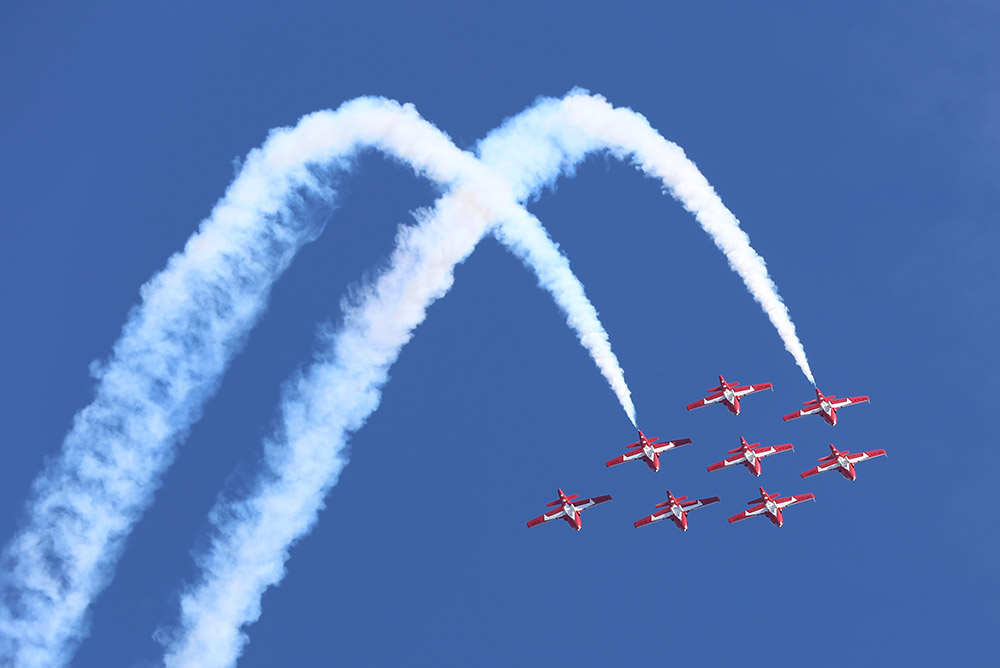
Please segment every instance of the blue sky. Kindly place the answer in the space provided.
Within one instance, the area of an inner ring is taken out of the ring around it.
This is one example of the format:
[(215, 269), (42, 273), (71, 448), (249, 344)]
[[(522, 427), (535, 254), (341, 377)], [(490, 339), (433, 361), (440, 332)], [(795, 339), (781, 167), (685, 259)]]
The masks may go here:
[[(872, 405), (845, 410), (835, 430), (815, 419), (781, 423), (812, 392), (762, 313), (694, 220), (632, 167), (598, 156), (529, 206), (563, 248), (599, 311), (623, 366), (646, 434), (694, 439), (654, 474), (641, 466), (603, 467), (635, 433), (551, 300), (515, 258), (489, 238), (457, 272), (454, 289), (435, 306), (395, 365), (380, 408), (352, 441), (351, 461), (312, 534), (293, 549), (284, 583), (267, 593), (240, 665), (454, 665), (683, 663), (708, 666), (736, 663), (840, 665), (848, 651), (861, 663), (990, 665), (988, 641), (998, 624), (997, 529), (991, 492), (998, 459), (988, 429), (1000, 356), (996, 335), (1000, 78), (1000, 11), (988, 3), (824, 3), (718, 4), (697, 9), (657, 3), (613, 10), (601, 3), (500, 3), (475, 9), (450, 3), (273, 6), (267, 3), (72, 6), (45, 2), (0, 9), (0, 194), (6, 211), (0, 246), (5, 456), (0, 472), (0, 538), (14, 536), (30, 486), (94, 391), (88, 364), (107, 357), (140, 288), (198, 227), (233, 176), (233, 160), (263, 142), (268, 130), (366, 93), (408, 101), (464, 148), (535, 100), (581, 86), (644, 114), (663, 135), (684, 147), (742, 223), (780, 288), (824, 392), (871, 395)], [(310, 361), (318, 325), (340, 320), (340, 298), (390, 252), (396, 228), (434, 200), (435, 188), (383, 157), (368, 153), (340, 184), (340, 205), (274, 288), (268, 310), (180, 449), (152, 505), (132, 534), (113, 581), (92, 607), (91, 633), (77, 651), (74, 666), (150, 665), (160, 660), (154, 630), (174, 622), (180, 587), (197, 573), (190, 553), (207, 541), (207, 515), (220, 492), (245, 487), (257, 465), (284, 381)], [(795, 442), (796, 453), (768, 459), (760, 483), (774, 493), (814, 492), (818, 501), (791, 509), (780, 531), (763, 520), (727, 525), (759, 484), (743, 470), (706, 473), (705, 467), (739, 444), (739, 435), (764, 443)], [(615, 502), (587, 512), (579, 535), (562, 525), (525, 529), (558, 488), (585, 496), (612, 493)], [(738, 418), (720, 409), (684, 411), (720, 374), (745, 382), (774, 382), (775, 392), (751, 397)], [(664, 498), (667, 487), (677, 494), (722, 497), (722, 503), (693, 514), (686, 535), (665, 523), (635, 531), (631, 524)], [(833, 474), (800, 480), (831, 441), (843, 450), (886, 448), (890, 457), (863, 464), (853, 485)]]

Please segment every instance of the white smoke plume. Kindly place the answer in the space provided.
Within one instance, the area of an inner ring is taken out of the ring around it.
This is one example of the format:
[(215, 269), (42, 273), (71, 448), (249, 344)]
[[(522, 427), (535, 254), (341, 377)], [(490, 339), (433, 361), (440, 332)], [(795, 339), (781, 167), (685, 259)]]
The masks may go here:
[(582, 284), (572, 272), (567, 258), (559, 250), (537, 218), (524, 212), (505, 219), (494, 231), (494, 235), (529, 267), (537, 275), (541, 287), (549, 292), (566, 315), (568, 324), (576, 333), (582, 345), (586, 348), (611, 387), (634, 427), (637, 426), (635, 408), (618, 359), (612, 351), (608, 335), (599, 319), (597, 311), (587, 297)]
[[(202, 579), (181, 597), (181, 626), (167, 645), (166, 666), (229, 666), (235, 663), (248, 639), (240, 627), (259, 619), (262, 593), (282, 579), (290, 548), (313, 528), (325, 496), (348, 461), (344, 451), (349, 433), (358, 429), (378, 405), (389, 368), (434, 299), (444, 295), (451, 283), (454, 266), (470, 254), (493, 218), (506, 221), (496, 234), (514, 247), (541, 276), (541, 283), (568, 302), (583, 296), (576, 286), (563, 286), (557, 273), (566, 261), (551, 244), (543, 248), (546, 233), (517, 208), (504, 215), (481, 202), (484, 192), (500, 205), (503, 199), (477, 182), (466, 181), (462, 189), (439, 200), (436, 209), (422, 217), (419, 225), (401, 236), (388, 269), (348, 312), (343, 327), (317, 356), (319, 360), (284, 394), (278, 431), (266, 444), (266, 470), (247, 499), (222, 504), (212, 513), (216, 537), (208, 552), (198, 558)], [(758, 261), (736, 219), (723, 207), (712, 189), (679, 148), (663, 139), (632, 111), (614, 109), (602, 99), (575, 92), (562, 101), (544, 100), (481, 142), (482, 157), (487, 166), (501, 170), (520, 199), (526, 199), (590, 151), (607, 148), (622, 156), (644, 141), (652, 145), (651, 162), (666, 185), (703, 224), (733, 263), (743, 249), (728, 239), (735, 234)], [(538, 264), (553, 269), (539, 271)]]
[[(312, 175), (313, 166), (336, 164), (345, 169), (358, 150), (369, 145), (412, 166), (414, 170), (444, 186), (483, 170), (473, 155), (457, 150), (448, 137), (419, 117), (414, 108), (378, 98), (359, 98), (334, 111), (306, 115), (295, 128), (274, 130), (263, 147), (251, 152), (224, 197), (183, 250), (141, 289), (142, 303), (132, 311), (109, 360), (95, 369), (99, 381), (94, 402), (77, 415), (58, 459), (53, 460), (35, 482), (24, 527), (4, 549), (0, 585), (0, 665), (51, 666), (64, 664), (86, 631), (86, 608), (108, 581), (131, 527), (149, 504), (162, 473), (173, 459), (174, 447), (200, 414), (202, 405), (215, 390), (226, 367), (265, 308), (270, 288), (300, 248), (318, 231), (295, 220), (294, 209), (302, 192), (333, 200), (334, 193)], [(592, 345), (602, 360), (613, 359), (603, 329), (584, 314), (577, 319), (591, 327), (580, 338), (603, 337), (603, 345)], [(583, 294), (566, 265), (560, 269), (540, 271), (543, 281), (576, 284), (575, 297)], [(526, 216), (507, 191), (511, 221)], [(537, 220), (528, 220), (522, 227), (542, 229)], [(585, 301), (564, 308), (594, 309)], [(447, 248), (453, 241), (442, 236), (436, 241)]]
[(203, 580), (181, 598), (181, 631), (170, 644), (164, 661), (167, 666), (233, 666), (247, 639), (239, 627), (258, 619), (263, 590), (281, 580), (290, 547), (312, 529), (326, 494), (347, 462), (344, 450), (348, 433), (357, 430), (377, 407), (389, 369), (417, 325), (425, 318), (427, 307), (451, 288), (454, 267), (471, 253), (492, 222), (516, 214), (510, 195), (490, 197), (489, 189), (480, 184), (464, 186), (439, 201), (432, 216), (423, 215), (419, 226), (402, 230), (388, 269), (362, 295), (359, 305), (348, 309), (343, 327), (319, 356), (331, 361), (316, 363), (284, 393), (279, 430), (266, 444), (266, 472), (247, 499), (219, 507), (212, 513), (217, 535), (209, 552), (198, 559)]
[(692, 213), (742, 279), (755, 300), (759, 303), (805, 376), (815, 385), (815, 380), (794, 325), (761, 256), (753, 249), (737, 218), (728, 210), (707, 180), (679, 146), (663, 138), (643, 116), (627, 108), (615, 108), (602, 97), (576, 89), (562, 99), (543, 98), (528, 110), (510, 119), (480, 142), (478, 149), (482, 160), (509, 178), (520, 200), (529, 198), (595, 151), (607, 150), (620, 159), (631, 158), (640, 170), (660, 180), (667, 191)]

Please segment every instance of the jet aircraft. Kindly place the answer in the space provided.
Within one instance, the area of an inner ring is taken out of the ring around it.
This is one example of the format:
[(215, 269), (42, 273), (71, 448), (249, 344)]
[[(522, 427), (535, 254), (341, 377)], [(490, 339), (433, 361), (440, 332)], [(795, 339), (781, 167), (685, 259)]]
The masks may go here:
[(691, 443), (691, 439), (683, 439), (660, 442), (658, 437), (647, 438), (640, 429), (638, 432), (639, 440), (626, 446), (626, 453), (606, 462), (606, 467), (611, 467), (626, 462), (642, 459), (651, 470), (655, 472), (660, 469), (660, 454), (669, 450)]
[(837, 422), (837, 410), (846, 406), (870, 401), (868, 396), (861, 396), (839, 399), (834, 396), (824, 396), (820, 390), (816, 388), (816, 399), (804, 403), (804, 408), (783, 417), (784, 422), (809, 415), (818, 414), (831, 426), (835, 426)]
[(834, 445), (830, 443), (831, 454), (818, 459), (819, 465), (801, 474), (802, 479), (811, 476), (831, 470), (838, 470), (842, 476), (851, 481), (856, 481), (857, 475), (854, 464), (872, 458), (886, 455), (885, 449), (881, 449), (856, 453), (852, 454), (848, 451), (839, 451)]
[(774, 454), (794, 450), (793, 445), (789, 443), (774, 446), (758, 447), (761, 443), (750, 444), (741, 436), (741, 447), (728, 451), (731, 456), (708, 467), (709, 472), (715, 471), (742, 463), (754, 476), (760, 477), (762, 471), (761, 459)]
[(707, 397), (687, 405), (688, 411), (705, 406), (722, 402), (732, 414), (739, 415), (741, 410), (740, 398), (755, 392), (773, 389), (772, 383), (740, 386), (735, 382), (729, 383), (720, 374), (719, 379), (719, 386), (709, 389)]
[(687, 513), (696, 509), (719, 502), (719, 497), (712, 497), (688, 501), (686, 495), (676, 498), (667, 490), (668, 501), (657, 504), (655, 507), (664, 509), (637, 520), (633, 525), (637, 528), (654, 523), (661, 520), (670, 519), (681, 531), (687, 531), (688, 527)]
[(730, 524), (755, 516), (766, 515), (770, 522), (780, 528), (783, 523), (782, 510), (788, 507), (805, 501), (814, 500), (813, 493), (786, 497), (776, 498), (766, 492), (763, 487), (759, 487), (760, 496), (746, 503), (752, 507), (728, 519)]
[(582, 511), (593, 506), (612, 500), (611, 495), (606, 495), (574, 501), (580, 495), (574, 494), (567, 497), (560, 488), (558, 490), (559, 498), (545, 505), (548, 506), (560, 506), (556, 509), (545, 513), (527, 522), (529, 528), (557, 519), (564, 519), (574, 529), (578, 531), (582, 528)]

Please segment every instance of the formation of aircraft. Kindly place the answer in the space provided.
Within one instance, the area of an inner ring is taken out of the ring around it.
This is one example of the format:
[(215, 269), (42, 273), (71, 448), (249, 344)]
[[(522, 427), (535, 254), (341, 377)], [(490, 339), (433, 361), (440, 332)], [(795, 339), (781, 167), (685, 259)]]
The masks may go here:
[(795, 450), (791, 443), (772, 446), (756, 447), (761, 443), (748, 444), (745, 438), (740, 436), (741, 447), (727, 451), (731, 456), (709, 466), (707, 470), (710, 472), (736, 465), (744, 465), (754, 476), (759, 477), (762, 472), (761, 460), (765, 457), (778, 453)]
[(580, 495), (574, 494), (567, 497), (560, 488), (558, 490), (559, 498), (545, 505), (559, 507), (554, 510), (549, 511), (527, 522), (529, 528), (554, 520), (563, 519), (574, 529), (578, 531), (582, 528), (582, 511), (596, 505), (612, 500), (611, 495), (606, 495), (574, 501)]
[(688, 501), (686, 495), (676, 498), (667, 490), (668, 501), (654, 505), (655, 507), (664, 509), (633, 522), (636, 529), (668, 518), (682, 531), (687, 531), (688, 527), (687, 513), (696, 509), (719, 502), (719, 497), (711, 497)]
[(626, 462), (637, 460), (643, 460), (649, 469), (655, 472), (660, 470), (660, 461), (659, 454), (692, 443), (691, 439), (682, 439), (660, 442), (658, 437), (647, 438), (640, 429), (638, 432), (639, 440), (626, 446), (626, 453), (606, 462), (606, 467), (611, 467)]
[(758, 391), (773, 389), (772, 383), (768, 383), (752, 385), (738, 386), (738, 382), (729, 383), (719, 374), (719, 385), (708, 390), (709, 395), (700, 400), (687, 405), (687, 410), (690, 411), (702, 407), (722, 402), (733, 415), (739, 415), (741, 410), (740, 398)]
[(886, 456), (886, 451), (882, 449), (852, 453), (848, 451), (839, 451), (834, 445), (830, 443), (831, 454), (818, 459), (819, 465), (801, 474), (802, 479), (808, 477), (831, 470), (838, 470), (842, 476), (853, 482), (858, 478), (854, 467), (856, 463), (880, 456)]
[[(660, 454), (693, 442), (687, 438), (661, 442), (658, 437), (648, 437), (638, 429), (638, 440), (625, 446), (626, 452), (606, 462), (608, 468), (627, 462), (641, 460), (654, 472), (660, 471)], [(553, 509), (527, 522), (528, 528), (563, 518), (577, 532), (582, 528), (582, 510), (612, 500), (611, 494), (579, 500), (576, 494), (566, 496), (560, 488), (557, 499), (546, 505)], [(634, 522), (636, 529), (663, 520), (671, 520), (681, 531), (688, 531), (688, 512), (721, 501), (717, 496), (688, 500), (687, 496), (675, 497), (667, 490), (667, 501), (656, 504), (657, 511)], [(783, 497), (770, 494), (759, 486), (759, 496), (747, 502), (751, 507), (727, 519), (730, 524), (752, 517), (765, 516), (778, 528), (784, 523), (782, 511), (789, 506), (815, 499), (812, 493)], [(741, 447), (727, 451), (730, 456), (709, 466), (709, 472), (741, 464), (757, 478), (762, 474), (762, 459), (771, 455), (795, 450), (791, 443), (760, 447), (760, 443), (749, 444), (741, 435)], [(728, 382), (720, 374), (718, 386), (708, 390), (708, 396), (687, 406), (688, 411), (721, 402), (734, 416), (741, 413), (740, 398), (773, 387), (771, 383), (742, 386)], [(854, 465), (872, 458), (887, 455), (883, 449), (853, 453), (839, 450), (830, 443), (831, 454), (818, 459), (819, 465), (800, 474), (804, 478), (835, 469), (852, 482), (858, 477)], [(782, 418), (787, 421), (810, 415), (819, 415), (831, 426), (837, 425), (837, 411), (846, 406), (869, 402), (869, 396), (839, 398), (825, 395), (816, 387), (816, 398), (804, 403), (801, 409)]]
[(738, 514), (728, 518), (730, 524), (755, 516), (766, 515), (770, 522), (780, 528), (784, 523), (782, 510), (788, 507), (805, 501), (814, 500), (814, 495), (810, 493), (801, 495), (776, 498), (767, 493), (763, 487), (759, 487), (760, 496), (747, 502), (751, 507)]
[(834, 395), (824, 396), (820, 390), (816, 388), (816, 399), (804, 402), (804, 408), (783, 417), (784, 422), (810, 415), (819, 414), (827, 424), (834, 427), (837, 423), (837, 410), (846, 406), (869, 402), (869, 396), (861, 396), (837, 399)]

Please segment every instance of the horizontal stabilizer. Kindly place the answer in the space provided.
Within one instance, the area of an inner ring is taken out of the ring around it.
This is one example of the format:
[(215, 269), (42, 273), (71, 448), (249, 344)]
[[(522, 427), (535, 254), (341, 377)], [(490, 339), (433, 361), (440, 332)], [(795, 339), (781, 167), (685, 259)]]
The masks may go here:
[[(554, 501), (547, 504), (546, 505), (550, 507), (563, 505), (564, 501), (562, 499), (558, 499)], [(571, 502), (579, 496), (578, 494), (574, 494), (566, 497), (566, 502)]]

